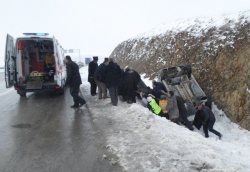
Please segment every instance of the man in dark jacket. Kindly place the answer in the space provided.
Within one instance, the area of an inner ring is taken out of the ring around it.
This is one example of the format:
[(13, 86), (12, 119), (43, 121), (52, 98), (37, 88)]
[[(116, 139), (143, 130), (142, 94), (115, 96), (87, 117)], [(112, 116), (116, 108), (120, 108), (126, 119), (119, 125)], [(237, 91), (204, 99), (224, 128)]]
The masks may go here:
[(122, 94), (122, 84), (124, 77), (125, 73), (123, 69), (120, 69), (120, 72), (121, 76), (119, 80), (118, 89), (118, 95), (121, 96), (122, 96), (122, 101), (125, 101), (125, 99)]
[(177, 104), (179, 111), (179, 118), (183, 120), (183, 124), (190, 130), (193, 131), (194, 129), (189, 121), (188, 122), (187, 115), (187, 110), (185, 106), (185, 102), (183, 98), (179, 96), (176, 96)]
[(138, 99), (142, 99), (142, 97), (140, 95), (141, 92), (146, 92), (148, 91), (147, 88), (146, 84), (145, 84), (141, 78), (141, 77), (137, 71), (133, 70), (131, 70), (131, 72), (135, 78), (137, 83), (137, 89), (136, 96)]
[(126, 71), (125, 71), (121, 87), (122, 91), (122, 96), (125, 102), (126, 100), (128, 104), (132, 103), (136, 103), (135, 95), (136, 97), (135, 93), (137, 90), (137, 82), (135, 76), (133, 74), (131, 69), (127, 68), (126, 67)]
[(109, 66), (108, 64), (104, 71), (104, 75), (106, 87), (108, 88), (111, 100), (111, 103), (115, 106), (117, 106), (118, 102), (118, 95), (117, 90), (118, 86), (120, 83), (121, 72), (120, 67), (117, 63), (116, 65), (111, 57), (109, 60)]
[(201, 101), (198, 105), (198, 109), (201, 111), (201, 115), (203, 119), (202, 124), (203, 124), (203, 128), (205, 135), (206, 139), (207, 138), (209, 137), (208, 132), (208, 130), (213, 133), (219, 137), (220, 140), (222, 136), (223, 135), (214, 129), (213, 130), (213, 126), (216, 120), (214, 115), (212, 111), (211, 112), (210, 108), (202, 104), (202, 103)]
[(67, 77), (65, 85), (70, 87), (70, 93), (73, 98), (74, 102), (74, 105), (70, 106), (73, 108), (78, 108), (82, 106), (86, 103), (86, 101), (78, 95), (79, 91), (79, 88), (82, 83), (79, 71), (79, 68), (77, 64), (72, 61), (70, 56), (66, 56), (65, 59), (65, 61), (67, 65)]
[(154, 80), (151, 82), (154, 84), (158, 87), (159, 87), (159, 89), (164, 91), (164, 93), (167, 93), (167, 90), (163, 83), (159, 82), (157, 82)]
[[(109, 58), (105, 58), (103, 63), (99, 65), (94, 73), (94, 77), (95, 83), (96, 83), (98, 87), (98, 91), (99, 99), (103, 99), (101, 98), (105, 99), (108, 98), (107, 93), (107, 89), (105, 83), (104, 83), (105, 81), (103, 73), (107, 65), (109, 64), (108, 59)], [(102, 95), (103, 93), (103, 97)]]
[(161, 94), (162, 94), (160, 89), (156, 84), (154, 81), (152, 84), (153, 88), (150, 93), (151, 94), (156, 98), (157, 103), (160, 103), (157, 101), (159, 101)]
[(94, 74), (98, 66), (98, 56), (94, 56), (93, 59), (94, 60), (90, 62), (88, 68), (89, 66), (88, 71), (88, 82), (90, 82), (91, 86), (90, 91), (92, 96), (95, 96), (96, 94), (96, 93), (97, 86), (94, 80)]

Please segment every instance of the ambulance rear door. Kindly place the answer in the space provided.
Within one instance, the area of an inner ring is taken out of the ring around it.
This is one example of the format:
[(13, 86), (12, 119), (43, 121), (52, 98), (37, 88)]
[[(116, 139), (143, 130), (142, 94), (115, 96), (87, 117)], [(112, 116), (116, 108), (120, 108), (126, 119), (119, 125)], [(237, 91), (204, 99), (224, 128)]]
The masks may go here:
[(9, 88), (13, 86), (14, 85), (15, 75), (15, 68), (14, 51), (14, 39), (11, 35), (7, 34), (6, 42), (5, 55), (5, 76), (6, 88)]
[(58, 85), (60, 86), (61, 84), (59, 76), (60, 65), (60, 61), (58, 55), (59, 57), (58, 51), (58, 47), (57, 49), (58, 43), (58, 42), (53, 35), (54, 52), (55, 60), (55, 75), (54, 80), (56, 80)]

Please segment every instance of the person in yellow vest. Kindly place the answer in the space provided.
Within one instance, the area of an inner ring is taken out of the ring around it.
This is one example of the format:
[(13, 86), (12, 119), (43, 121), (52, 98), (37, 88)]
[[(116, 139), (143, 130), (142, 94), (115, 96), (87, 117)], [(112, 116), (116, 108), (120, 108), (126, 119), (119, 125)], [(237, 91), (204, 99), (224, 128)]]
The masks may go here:
[(161, 95), (159, 102), (159, 106), (160, 106), (164, 115), (165, 115), (167, 119), (169, 119), (168, 110), (167, 111), (168, 100), (167, 100), (165, 95)]
[(162, 117), (166, 117), (163, 113), (161, 107), (156, 103), (155, 99), (154, 99), (150, 96), (148, 97), (147, 98), (148, 104), (147, 105), (148, 109), (155, 114)]
[(50, 80), (52, 80), (53, 82), (54, 78), (54, 71), (55, 71), (54, 67), (55, 61), (55, 56), (50, 52), (52, 51), (48, 51), (45, 57), (45, 62), (47, 69), (48, 74), (49, 72)]

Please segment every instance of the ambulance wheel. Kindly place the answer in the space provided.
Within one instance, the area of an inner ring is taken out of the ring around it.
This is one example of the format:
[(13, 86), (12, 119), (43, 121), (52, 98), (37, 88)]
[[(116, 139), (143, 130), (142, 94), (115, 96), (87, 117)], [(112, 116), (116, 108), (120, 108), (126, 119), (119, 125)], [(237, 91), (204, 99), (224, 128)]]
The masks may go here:
[(63, 95), (65, 92), (65, 85), (63, 84), (62, 86), (64, 87), (61, 87), (58, 91), (59, 94)]
[(24, 91), (20, 91), (19, 89), (18, 94), (22, 97), (26, 97), (26, 92)]
[(59, 94), (63, 95), (65, 92), (65, 88), (63, 87), (64, 88), (60, 88), (58, 91)]

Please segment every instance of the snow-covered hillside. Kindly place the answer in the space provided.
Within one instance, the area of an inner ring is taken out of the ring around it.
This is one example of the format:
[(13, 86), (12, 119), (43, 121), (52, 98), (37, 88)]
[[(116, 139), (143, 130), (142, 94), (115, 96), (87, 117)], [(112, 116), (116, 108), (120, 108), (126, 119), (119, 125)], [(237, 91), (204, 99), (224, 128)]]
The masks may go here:
[[(110, 105), (110, 99), (99, 100), (97, 96), (87, 100), (87, 106), (93, 117), (93, 122), (97, 125), (104, 122), (107, 127), (102, 130), (107, 138), (106, 148), (113, 154), (117, 155), (120, 159), (110, 159), (111, 164), (119, 163), (127, 172), (163, 172), (176, 171), (180, 172), (207, 171), (212, 171), (245, 172), (250, 171), (250, 165), (249, 161), (250, 153), (250, 133), (246, 130), (231, 122), (222, 111), (217, 109), (216, 105), (213, 105), (213, 110), (216, 116), (216, 122), (214, 127), (224, 135), (221, 141), (216, 136), (211, 133), (209, 138), (205, 138), (202, 130), (196, 130), (192, 132), (182, 126), (177, 125), (153, 114), (147, 109), (142, 106), (139, 101), (135, 104), (130, 105), (119, 101), (117, 107)], [(80, 69), (83, 83), (81, 89), (83, 96), (89, 93), (90, 84), (87, 81), (88, 67), (86, 66)], [(145, 79), (146, 84), (150, 86), (150, 81)], [(109, 158), (109, 155), (103, 155), (103, 158)]]
[[(185, 31), (190, 32), (193, 36), (200, 37), (202, 34), (202, 32), (205, 32), (214, 27), (219, 27), (217, 28), (224, 27), (230, 27), (231, 29), (235, 29), (241, 25), (243, 25), (248, 22), (250, 21), (250, 10), (241, 12), (237, 13), (227, 14), (217, 16), (203, 17), (187, 19), (179, 19), (179, 20), (166, 23), (160, 25), (155, 28), (136, 37), (130, 39), (145, 37), (149, 38), (150, 37), (159, 35), (164, 34), (167, 32), (177, 33)], [(221, 35), (220, 39), (224, 39), (226, 37)]]

